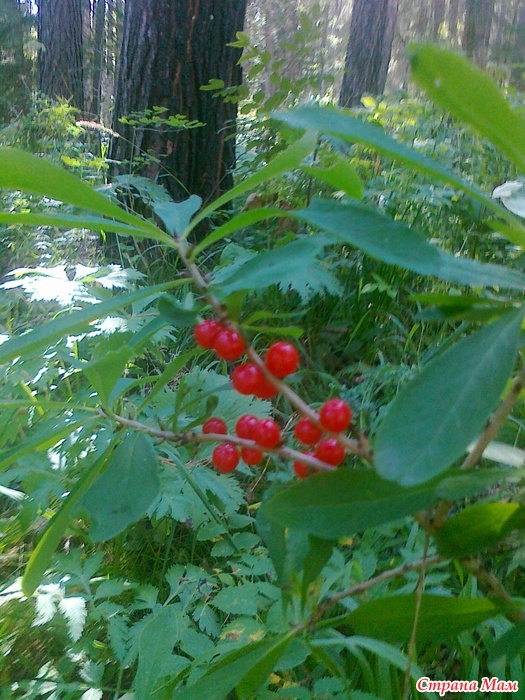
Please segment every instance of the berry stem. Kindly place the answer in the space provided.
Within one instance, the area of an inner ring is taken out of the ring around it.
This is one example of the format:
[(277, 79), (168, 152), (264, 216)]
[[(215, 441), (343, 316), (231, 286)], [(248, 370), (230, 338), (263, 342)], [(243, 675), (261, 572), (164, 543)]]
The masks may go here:
[[(208, 283), (195, 263), (191, 262), (188, 256), (188, 247), (186, 241), (178, 238), (177, 243), (180, 257), (188, 272), (201, 293), (206, 298), (218, 319), (224, 326), (240, 332), (239, 327), (230, 319), (226, 310), (217, 297), (210, 292)], [(311, 408), (291, 387), (268, 371), (262, 359), (251, 345), (247, 344), (244, 352), (254, 364), (259, 367), (269, 382), (288, 400), (291, 405), (303, 415), (307, 417), (318, 427), (324, 430), (321, 425), (318, 413)], [(358, 440), (352, 440), (342, 433), (327, 433), (336, 439), (344, 447), (346, 451), (362, 458), (370, 463), (373, 463), (373, 453), (366, 435), (360, 435)]]
[(181, 445), (191, 443), (195, 444), (204, 443), (228, 443), (261, 451), (261, 452), (274, 454), (291, 461), (301, 461), (319, 471), (334, 471), (336, 467), (301, 452), (285, 446), (270, 448), (265, 448), (250, 440), (231, 435), (209, 433), (205, 434), (191, 431), (183, 433), (174, 433), (170, 431), (159, 429), (114, 413), (108, 410), (98, 409), (99, 414), (103, 417), (111, 419), (121, 425), (137, 431), (144, 432), (162, 441), (176, 442)]

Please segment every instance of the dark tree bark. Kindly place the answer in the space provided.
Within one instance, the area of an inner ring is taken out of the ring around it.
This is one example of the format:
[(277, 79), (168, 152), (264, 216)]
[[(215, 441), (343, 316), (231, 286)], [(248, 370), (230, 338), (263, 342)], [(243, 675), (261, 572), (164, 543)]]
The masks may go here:
[(82, 6), (80, 0), (38, 0), (38, 40), (45, 48), (39, 51), (38, 72), (38, 88), (47, 95), (54, 98), (61, 97), (70, 100), (71, 104), (82, 111), (84, 107), (83, 37), (82, 26)]
[[(242, 82), (241, 68), (237, 64), (241, 50), (225, 46), (236, 39), (236, 32), (243, 28), (247, 0), (126, 0), (122, 49), (115, 97), (114, 128), (123, 136), (113, 141), (110, 157), (119, 161), (137, 159), (148, 153), (154, 157), (149, 163), (134, 170), (163, 184), (176, 202), (196, 193), (208, 202), (233, 186), (231, 171), (235, 163), (234, 138), (237, 109), (236, 104), (226, 103), (199, 88), (213, 78), (222, 79), (226, 86), (238, 85)], [(205, 123), (204, 127), (188, 130), (161, 125), (156, 128), (131, 128), (118, 122), (121, 117), (134, 112), (141, 112), (154, 106), (168, 108), (163, 117), (180, 114)]]
[(471, 58), (480, 66), (486, 65), (487, 58), (494, 11), (494, 0), (467, 0), (466, 5), (465, 25), (463, 41), (463, 47), (468, 57)]
[(354, 0), (345, 64), (345, 69), (339, 101), (340, 106), (351, 107), (359, 104), (362, 96), (366, 93), (380, 95), (384, 90), (390, 60), (398, 6), (397, 0)]
[(90, 118), (100, 119), (101, 107), (102, 85), (102, 79), (104, 62), (105, 42), (106, 0), (95, 0), (93, 11), (93, 39), (91, 71), (91, 87)]
[(24, 9), (17, 0), (0, 0), (0, 125), (14, 118), (29, 105), (32, 87), (31, 82), (31, 61), (24, 56), (24, 43), (30, 36), (28, 22), (29, 17), (24, 14)]

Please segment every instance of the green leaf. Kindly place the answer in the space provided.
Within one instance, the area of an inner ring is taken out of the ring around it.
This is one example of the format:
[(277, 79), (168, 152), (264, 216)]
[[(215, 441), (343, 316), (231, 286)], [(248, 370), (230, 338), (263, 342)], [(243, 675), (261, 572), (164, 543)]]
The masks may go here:
[(205, 249), (235, 232), (241, 229), (269, 218), (278, 217), (288, 217), (288, 211), (277, 208), (264, 207), (242, 212), (232, 218), (224, 224), (214, 230), (192, 249), (190, 259), (193, 260)]
[[(508, 609), (482, 598), (454, 598), (443, 596), (424, 594), (422, 598), (417, 630), (417, 645), (424, 645), (431, 642), (437, 643), (453, 639), (458, 633), (472, 628), (485, 620), (492, 618)], [(383, 640), (390, 643), (409, 643), (412, 634), (416, 604), (416, 594), (388, 596), (361, 605), (351, 613), (342, 618), (340, 624), (344, 626), (350, 626), (356, 634)]]
[(158, 228), (152, 224), (136, 216), (129, 214), (79, 179), (65, 170), (49, 162), (44, 159), (14, 148), (0, 148), (0, 187), (49, 197), (129, 224), (135, 228), (150, 232), (154, 237), (160, 233)]
[(333, 274), (322, 266), (322, 261), (318, 259), (324, 249), (330, 242), (326, 237), (319, 235), (298, 239), (286, 245), (257, 254), (241, 265), (235, 263), (231, 266), (234, 270), (228, 275), (228, 268), (221, 268), (212, 283), (212, 288), (222, 299), (237, 291), (264, 289), (276, 284), (284, 293), (290, 289), (296, 290), (303, 299), (307, 299), (317, 292), (325, 291), (337, 295), (341, 290), (340, 284)]
[(517, 112), (512, 109), (495, 82), (474, 65), (458, 55), (434, 45), (422, 44), (412, 44), (408, 50), (412, 71), (412, 78), (423, 89), (438, 106), (450, 111), (453, 115), (472, 126), (487, 138), (517, 166), (521, 171), (525, 173), (525, 119)]
[(374, 441), (375, 468), (381, 476), (404, 485), (418, 484), (427, 480), (446, 469), (464, 454), (469, 444), (479, 435), (503, 391), (514, 365), (519, 346), (523, 310), (509, 312), (499, 319), (464, 338), (430, 362), (414, 379), (405, 386), (391, 404), (386, 416), (380, 425)]
[(50, 521), (44, 533), (40, 539), (31, 556), (25, 570), (22, 581), (22, 590), (26, 596), (31, 596), (39, 585), (66, 530), (72, 517), (72, 512), (77, 503), (108, 464), (116, 438), (102, 456), (87, 469), (71, 490), (60, 508)]
[(189, 659), (173, 654), (173, 648), (180, 640), (187, 626), (187, 621), (181, 604), (173, 603), (166, 606), (154, 615), (143, 628), (140, 635), (138, 645), (138, 666), (135, 681), (135, 689), (137, 700), (160, 700), (165, 697), (161, 688), (155, 689), (163, 678), (176, 676), (190, 664)]
[(349, 196), (358, 199), (362, 199), (363, 195), (363, 183), (356, 170), (349, 160), (337, 156), (333, 166), (325, 168), (305, 166), (301, 168), (304, 172), (331, 185), (334, 189), (343, 191)]
[(156, 203), (153, 208), (155, 213), (162, 221), (172, 236), (180, 236), (188, 225), (192, 216), (196, 213), (202, 204), (202, 199), (196, 195), (192, 195), (187, 199), (179, 203), (169, 202)]
[(489, 662), (493, 662), (505, 657), (507, 661), (510, 661), (518, 656), (525, 647), (525, 620), (515, 625), (508, 630), (500, 637), (496, 640), (489, 652)]
[(502, 218), (511, 223), (515, 231), (518, 226), (522, 231), (523, 239), (525, 244), (525, 228), (503, 207), (477, 187), (463, 180), (439, 163), (425, 156), (418, 151), (398, 142), (376, 125), (353, 117), (349, 111), (328, 107), (304, 107), (287, 112), (274, 112), (273, 117), (293, 127), (303, 129), (311, 129), (338, 137), (350, 143), (360, 143), (373, 148), (378, 152), (395, 159), (410, 166), (434, 179), (448, 184), (467, 193)]
[(394, 221), (367, 209), (360, 205), (344, 205), (325, 200), (316, 200), (306, 209), (287, 213), (332, 235), (334, 242), (346, 243), (357, 247), (369, 255), (389, 264), (394, 264), (422, 275), (432, 275), (449, 282), (465, 285), (486, 287), (490, 286), (524, 290), (525, 286), (525, 275), (518, 271), (494, 264), (483, 264), (467, 258), (454, 256), (429, 243), (425, 238), (398, 221)]
[(248, 645), (224, 655), (219, 662), (210, 666), (208, 671), (195, 683), (177, 691), (172, 696), (172, 700), (194, 700), (199, 697), (208, 700), (224, 700), (233, 689), (237, 687), (237, 695), (240, 699), (250, 697), (267, 678), (297, 632), (290, 632), (268, 640), (266, 639)]
[(87, 416), (83, 419), (73, 420), (62, 415), (48, 420), (38, 422), (27, 434), (23, 441), (14, 447), (9, 449), (3, 450), (0, 459), (0, 471), (4, 469), (25, 455), (38, 451), (43, 451), (51, 448), (80, 427), (94, 423), (100, 420), (100, 416)]
[(89, 331), (89, 324), (135, 302), (145, 300), (180, 284), (180, 281), (173, 281), (118, 295), (106, 301), (96, 304), (89, 305), (81, 310), (62, 315), (48, 322), (21, 336), (13, 338), (0, 345), (0, 365), (16, 358), (40, 350), (43, 354), (49, 345), (69, 335)]
[(257, 602), (255, 596), (256, 590), (253, 588), (255, 584), (247, 583), (240, 586), (231, 586), (223, 588), (215, 597), (211, 603), (215, 607), (229, 614), (248, 615), (252, 616), (256, 614), (257, 610)]
[(153, 387), (139, 408), (139, 412), (143, 411), (146, 406), (157, 396), (192, 358), (199, 354), (200, 349), (194, 349), (180, 355), (170, 362), (166, 367), (161, 375), (157, 378)]
[(185, 232), (184, 237), (188, 236), (198, 223), (207, 218), (214, 212), (233, 199), (263, 183), (299, 166), (303, 159), (313, 151), (317, 144), (317, 134), (313, 132), (308, 132), (286, 149), (278, 154), (272, 161), (235, 187), (230, 190), (216, 200), (195, 217)]
[(525, 507), (517, 503), (505, 503), (496, 502), (477, 504), (469, 507), (451, 518), (435, 533), (435, 537), (439, 553), (448, 558), (461, 558), (494, 547), (514, 529), (525, 529)]
[(196, 318), (199, 311), (199, 308), (190, 309), (186, 309), (176, 298), (164, 295), (157, 300), (157, 307), (161, 316), (168, 320), (176, 327), (180, 327), (191, 328), (196, 325)]
[(110, 396), (117, 382), (124, 370), (130, 358), (134, 352), (133, 348), (128, 346), (124, 346), (117, 350), (110, 350), (103, 356), (87, 363), (80, 364), (81, 369), (86, 375), (94, 388), (97, 392), (101, 403), (106, 408), (110, 408)]
[(331, 557), (334, 545), (333, 541), (323, 539), (310, 535), (309, 538), (309, 548), (304, 563), (301, 594), (301, 600), (303, 608), (306, 604), (308, 595), (308, 591), (310, 584), (316, 580)]
[(109, 219), (86, 215), (70, 215), (59, 213), (55, 214), (9, 213), (0, 212), (0, 224), (31, 226), (50, 226), (48, 227), (86, 229), (103, 232), (114, 232), (140, 239), (147, 238), (172, 247), (176, 247), (176, 243), (169, 236), (159, 229), (153, 230), (147, 230)]
[(304, 531), (325, 539), (336, 539), (340, 537), (351, 536), (368, 528), (389, 523), (430, 507), (443, 499), (458, 499), (475, 493), (507, 477), (519, 478), (520, 473), (515, 470), (481, 470), (475, 473), (450, 471), (445, 478), (441, 477), (433, 481), (407, 488), (385, 481), (373, 471), (364, 469), (341, 469), (329, 473), (317, 474), (293, 485), (260, 506), (261, 516), (279, 524), (281, 528), (289, 528)]
[(114, 452), (110, 465), (83, 496), (80, 506), (86, 508), (94, 522), (90, 528), (90, 537), (95, 542), (101, 542), (110, 539), (141, 518), (158, 495), (160, 488), (160, 482), (157, 470), (158, 460), (151, 438), (143, 433), (132, 433), (127, 435)]

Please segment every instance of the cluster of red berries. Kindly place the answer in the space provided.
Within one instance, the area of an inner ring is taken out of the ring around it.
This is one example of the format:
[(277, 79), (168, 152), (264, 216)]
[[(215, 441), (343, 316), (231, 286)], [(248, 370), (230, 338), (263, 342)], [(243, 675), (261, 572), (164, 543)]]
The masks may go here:
[[(351, 407), (342, 399), (332, 398), (323, 405), (319, 413), (319, 426), (306, 417), (300, 419), (295, 426), (294, 435), (301, 444), (315, 447), (314, 451), (304, 453), (334, 467), (341, 464), (345, 456), (345, 449), (334, 436), (322, 438), (324, 431), (337, 434), (347, 430), (352, 420)], [(218, 357), (227, 361), (239, 360), (246, 347), (243, 338), (236, 330), (227, 328), (215, 320), (206, 320), (199, 323), (194, 330), (195, 341), (201, 347), (215, 350)], [(278, 423), (268, 418), (260, 420), (248, 413), (237, 420), (235, 432), (238, 437), (254, 441), (257, 446), (268, 449), (276, 448), (283, 440)], [(231, 377), (234, 388), (241, 394), (266, 399), (274, 397), (278, 391), (268, 380), (260, 367), (253, 362), (245, 362), (235, 368)], [(240, 450), (233, 444), (225, 442), (214, 448), (212, 455), (212, 461), (217, 470), (223, 473), (233, 472), (241, 459), (248, 465), (257, 465), (263, 460), (263, 451), (255, 448), (244, 447)], [(276, 377), (282, 379), (295, 372), (299, 365), (299, 355), (295, 346), (280, 340), (270, 346), (264, 359), (265, 368)], [(204, 422), (202, 430), (205, 434), (227, 435), (227, 426), (221, 418), (213, 417)], [(305, 462), (297, 461), (292, 465), (297, 476), (303, 478), (311, 474), (311, 469)]]

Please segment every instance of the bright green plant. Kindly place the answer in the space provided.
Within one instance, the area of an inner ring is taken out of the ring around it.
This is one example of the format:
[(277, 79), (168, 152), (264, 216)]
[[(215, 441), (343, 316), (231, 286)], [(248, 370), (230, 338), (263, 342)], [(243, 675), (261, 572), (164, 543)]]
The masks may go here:
[[(70, 682), (69, 669), (58, 663), (42, 668), (40, 685), (30, 684), (19, 697), (35, 697), (45, 680), (66, 697), (100, 697), (107, 688), (117, 696), (133, 689), (136, 699), (156, 698), (297, 697), (406, 697), (428, 661), (424, 649), (477, 632), (488, 650), (487, 668), (494, 674), (522, 674), (523, 604), (486, 567), (481, 556), (523, 530), (525, 519), (519, 496), (525, 461), (522, 450), (493, 441), (520, 400), (525, 378), (520, 356), (525, 275), (516, 269), (448, 253), (411, 228), (359, 202), (363, 190), (352, 165), (337, 154), (331, 167), (304, 162), (322, 139), (362, 144), (469, 196), (493, 216), (491, 226), (518, 247), (525, 247), (525, 226), (482, 190), (432, 159), (392, 138), (376, 126), (337, 109), (307, 107), (273, 115), (278, 121), (305, 133), (264, 167), (202, 211), (199, 198), (153, 204), (167, 231), (126, 212), (55, 165), (13, 149), (0, 150), (0, 186), (56, 199), (77, 208), (81, 213), (1, 213), (0, 223), (87, 228), (151, 240), (177, 253), (186, 270), (168, 282), (102, 298), (8, 339), (0, 347), (7, 395), (1, 400), (4, 488), (32, 486), (37, 495), (20, 509), (27, 521), (42, 512), (47, 521), (19, 584), (3, 596), (36, 595), (49, 620), (61, 617), (78, 657), (88, 661), (81, 681)], [(351, 249), (390, 265), (455, 286), (451, 293), (417, 294), (418, 303), (477, 326), (469, 333), (465, 326), (407, 382), (375, 422), (370, 438), (355, 421), (346, 435), (347, 414), (328, 417), (298, 395), (293, 376), (285, 381), (271, 373), (256, 349), (261, 334), (300, 337), (302, 329), (283, 324), (279, 312), (253, 311), (254, 297), (275, 286), (300, 300), (341, 291), (340, 280), (324, 263), (326, 253)], [(137, 372), (138, 359), (155, 350), (159, 332), (168, 330), (177, 339), (204, 316), (213, 316), (228, 339), (218, 356), (241, 357), (235, 345), (255, 335), (243, 351), (262, 378), (257, 387), (278, 393), (281, 418), (301, 415), (321, 429), (336, 430), (332, 447), (347, 455), (342, 468), (290, 447), (290, 429), (283, 429), (283, 442), (239, 437), (233, 430), (240, 415), (274, 416), (271, 403), (232, 390), (226, 366), (194, 367), (195, 348), (181, 350), (158, 375)], [(424, 44), (410, 49), (414, 78), (434, 101), (477, 129), (522, 173), (525, 169), (525, 122), (482, 73), (454, 55)], [(146, 514), (154, 524), (190, 522), (197, 542), (214, 542), (210, 554), (222, 562), (211, 571), (187, 561), (152, 572), (155, 581), (139, 590), (125, 576), (102, 581), (95, 576), (101, 561), (72, 553), (53, 558), (65, 536), (86, 545), (117, 540)], [(188, 237), (201, 220), (250, 190), (297, 168), (342, 192), (341, 198), (316, 200), (301, 210), (263, 208), (239, 213), (192, 247)], [(248, 531), (254, 513), (240, 513), (240, 484), (249, 485), (254, 471), (242, 466), (238, 478), (218, 475), (207, 466), (215, 444), (260, 451), (272, 482), (257, 509), (257, 534)], [(202, 261), (217, 243), (270, 217), (291, 217), (306, 228), (272, 249), (257, 253), (239, 247), (209, 274), (201, 273)], [(290, 464), (296, 460), (319, 472), (292, 483)], [(226, 434), (202, 432), (200, 428), (212, 415), (225, 421)], [(99, 633), (107, 635), (111, 650), (92, 651)], [(383, 542), (402, 523), (395, 552)], [(103, 320), (111, 317), (120, 330), (104, 336)], [(459, 584), (443, 566), (457, 560)], [(335, 544), (352, 547), (347, 558)]]

